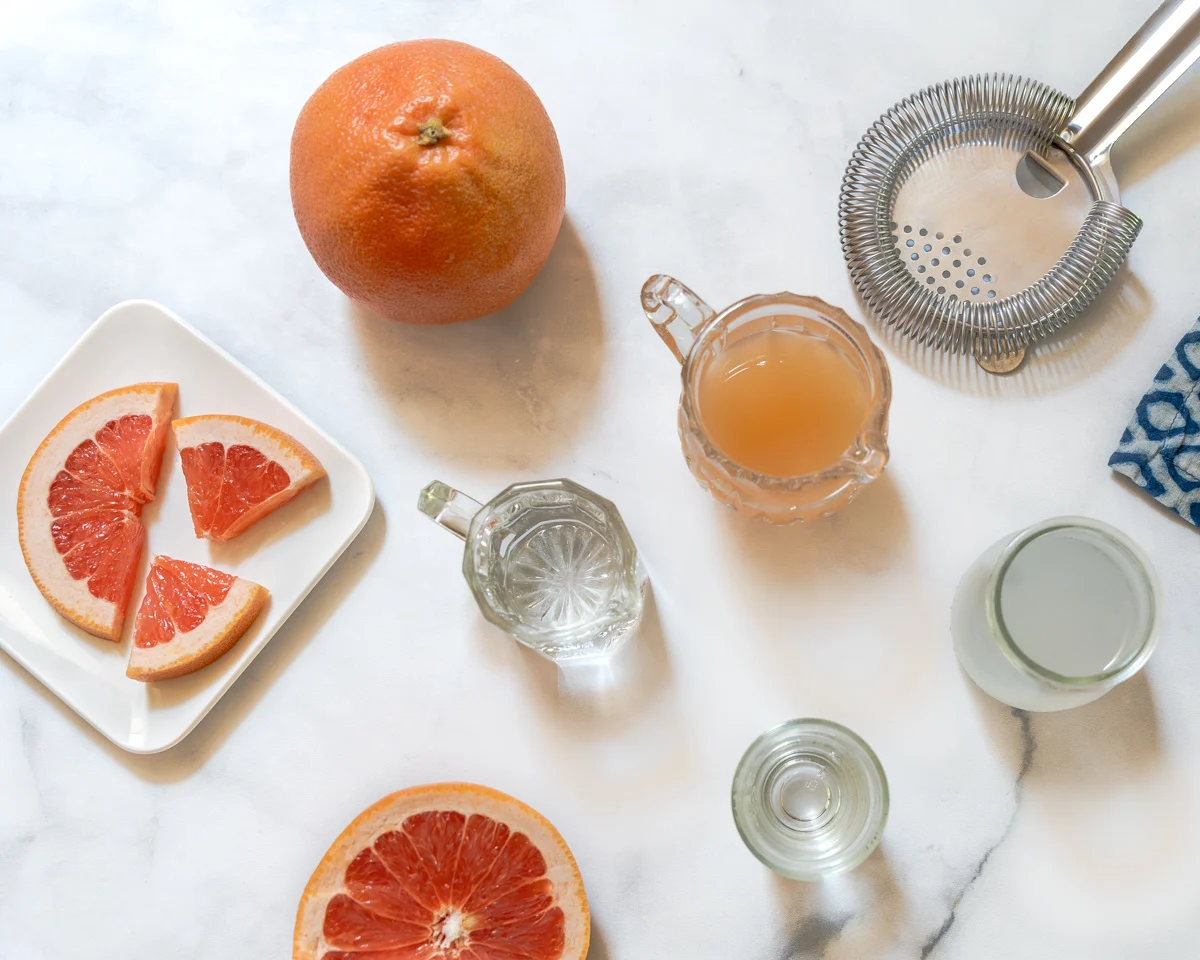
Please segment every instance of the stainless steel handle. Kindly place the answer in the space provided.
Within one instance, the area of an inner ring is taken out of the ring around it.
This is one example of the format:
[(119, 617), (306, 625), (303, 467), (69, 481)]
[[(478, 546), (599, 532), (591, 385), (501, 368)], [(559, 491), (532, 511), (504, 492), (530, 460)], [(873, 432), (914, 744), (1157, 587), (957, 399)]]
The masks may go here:
[(1149, 19), (1078, 98), (1075, 113), (1061, 136), (1092, 164), (1103, 163), (1116, 140), (1200, 57), (1200, 0), (1167, 0)]

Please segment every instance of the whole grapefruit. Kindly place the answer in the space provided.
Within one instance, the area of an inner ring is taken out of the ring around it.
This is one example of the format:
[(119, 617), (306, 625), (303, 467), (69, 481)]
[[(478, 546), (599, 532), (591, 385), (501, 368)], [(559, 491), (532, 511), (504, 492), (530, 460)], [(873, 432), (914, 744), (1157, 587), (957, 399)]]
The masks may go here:
[(388, 44), (357, 58), (334, 72), (312, 95), (298, 116), (291, 144), (290, 184), (294, 211), (302, 237), (319, 267), (341, 291), (385, 317), (410, 323), (441, 324), (477, 318), (508, 305), (528, 286), (548, 257), (560, 227), (565, 205), (565, 175), (556, 133), (540, 99), (520, 75), (497, 57), (464, 43), (434, 38)]

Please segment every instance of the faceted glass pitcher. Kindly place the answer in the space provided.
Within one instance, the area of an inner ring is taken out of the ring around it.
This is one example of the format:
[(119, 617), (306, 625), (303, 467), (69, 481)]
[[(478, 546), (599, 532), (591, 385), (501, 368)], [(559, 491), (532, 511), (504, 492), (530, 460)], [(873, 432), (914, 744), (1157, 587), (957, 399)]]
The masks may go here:
[(611, 652), (628, 636), (641, 618), (646, 577), (634, 544), (616, 507), (608, 500), (567, 479), (514, 484), (484, 505), (436, 480), (421, 491), (417, 509), (465, 541), (462, 571), (485, 618), (531, 649), (553, 661), (600, 656)]
[[(685, 459), (695, 478), (719, 500), (747, 516), (780, 523), (808, 520), (835, 512), (851, 501), (864, 485), (880, 476), (888, 460), (887, 429), (892, 386), (886, 360), (862, 327), (841, 310), (813, 297), (784, 293), (746, 297), (718, 313), (685, 285), (665, 274), (651, 277), (642, 288), (641, 299), (646, 316), (682, 365), (682, 387), (678, 424)], [(730, 345), (756, 334), (776, 329), (818, 339), (831, 346), (863, 384), (867, 412), (857, 435), (840, 456), (818, 470), (797, 476), (773, 476), (760, 473), (734, 461), (718, 448), (707, 430), (698, 387), (706, 372)]]

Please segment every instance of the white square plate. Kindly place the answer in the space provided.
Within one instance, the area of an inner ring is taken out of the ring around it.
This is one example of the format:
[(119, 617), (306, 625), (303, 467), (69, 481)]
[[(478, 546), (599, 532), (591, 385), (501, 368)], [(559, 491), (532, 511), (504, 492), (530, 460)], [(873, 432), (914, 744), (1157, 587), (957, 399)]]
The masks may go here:
[[(265, 645), (364, 526), (374, 506), (373, 485), (361, 463), (257, 377), (170, 311), (150, 301), (127, 301), (103, 314), (0, 430), (0, 646), (117, 746), (136, 753), (153, 753), (174, 746), (193, 729)], [(59, 420), (79, 404), (106, 390), (143, 381), (173, 381), (179, 384), (177, 416), (226, 413), (258, 419), (292, 434), (319, 459), (329, 476), (225, 545), (195, 538), (174, 442), (168, 439), (157, 496), (142, 512), (148, 540), (122, 643), (93, 638), (58, 616), (41, 594), (25, 567), (19, 544), (15, 506), (20, 479), (31, 454)], [(132, 626), (150, 557), (158, 553), (206, 564), (266, 586), (271, 595), (267, 607), (236, 646), (214, 664), (179, 679), (145, 684), (124, 676)]]

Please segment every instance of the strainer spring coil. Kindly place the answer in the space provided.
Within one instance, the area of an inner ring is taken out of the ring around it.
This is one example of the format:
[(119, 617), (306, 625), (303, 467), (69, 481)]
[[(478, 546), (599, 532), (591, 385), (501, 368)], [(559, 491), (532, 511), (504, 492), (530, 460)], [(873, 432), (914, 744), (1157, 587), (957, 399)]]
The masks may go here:
[(1016, 294), (983, 303), (938, 294), (919, 283), (906, 268), (898, 246), (892, 214), (896, 192), (917, 167), (936, 154), (953, 148), (981, 144), (997, 144), (1045, 155), (1074, 112), (1074, 99), (1034, 80), (1002, 74), (967, 77), (931, 86), (895, 105), (869, 129), (853, 153), (842, 182), (839, 206), (839, 228), (844, 256), (864, 307), (882, 322), (922, 344), (987, 359), (1012, 354), (1062, 327), (1091, 304), (1121, 266), (1141, 228), (1142, 220), (1125, 207), (1107, 200), (1095, 200), (1065, 254), (1038, 282)]

